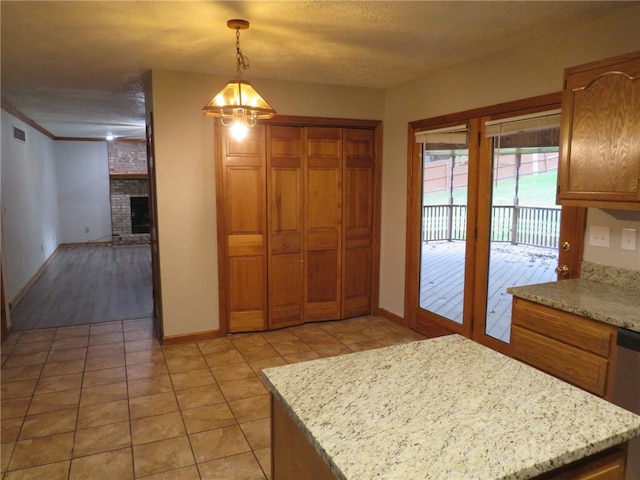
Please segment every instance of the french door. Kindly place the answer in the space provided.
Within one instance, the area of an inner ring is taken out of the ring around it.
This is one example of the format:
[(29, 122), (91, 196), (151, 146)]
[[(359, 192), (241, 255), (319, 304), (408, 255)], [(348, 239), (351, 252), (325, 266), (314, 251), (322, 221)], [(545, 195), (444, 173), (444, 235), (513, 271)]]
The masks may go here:
[[(415, 127), (410, 169), (409, 218), (406, 311), (410, 326), (426, 334), (459, 333), (504, 352), (509, 352), (512, 297), (506, 291), (507, 287), (555, 281), (558, 262), (569, 262), (572, 269), (566, 277), (577, 274), (581, 245), (580, 233), (584, 217), (570, 210), (563, 221), (563, 211), (555, 202), (559, 152), (559, 112), (555, 97), (546, 96), (523, 109), (520, 104), (498, 106), (502, 111), (464, 116), (429, 121)], [(570, 246), (559, 259), (560, 243)]]

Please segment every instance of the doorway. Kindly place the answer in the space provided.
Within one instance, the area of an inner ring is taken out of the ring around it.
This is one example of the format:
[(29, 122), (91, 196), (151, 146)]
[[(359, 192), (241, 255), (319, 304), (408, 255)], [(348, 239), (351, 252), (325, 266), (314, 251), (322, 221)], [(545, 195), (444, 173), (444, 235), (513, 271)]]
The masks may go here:
[[(46, 151), (22, 149), (2, 161), (12, 165), (30, 163), (15, 161), (22, 158), (35, 162), (44, 157), (43, 168), (33, 168), (26, 171), (8, 168), (3, 182), (13, 182), (24, 188), (5, 189), (3, 183), (3, 204), (7, 205), (7, 214), (3, 215), (4, 239), (3, 244), (4, 266), (8, 287), (3, 283), (6, 299), (8, 327), (16, 331), (137, 318), (150, 318), (152, 314), (151, 264), (150, 249), (146, 238), (143, 245), (123, 245), (122, 236), (113, 233), (113, 204), (110, 209), (110, 187), (114, 181), (123, 182), (132, 178), (141, 182), (146, 176), (146, 144), (142, 141), (121, 141), (110, 142), (62, 142), (59, 157), (47, 157)], [(46, 208), (31, 208), (33, 202), (25, 202), (19, 192), (34, 184), (51, 196), (57, 192), (58, 202), (47, 197)], [(121, 170), (130, 171), (141, 162), (145, 170), (122, 175)], [(130, 216), (127, 197), (127, 208), (115, 212), (119, 217)], [(123, 166), (119, 171), (112, 167), (117, 160)], [(143, 224), (149, 222), (149, 214), (142, 216)], [(129, 235), (133, 237), (131, 224), (130, 219)]]
[[(405, 312), (410, 326), (423, 333), (438, 329), (443, 333), (460, 333), (505, 353), (509, 351), (511, 315), (511, 297), (505, 290), (511, 286), (555, 281), (558, 262), (571, 263), (572, 275), (578, 275), (582, 233), (574, 209), (562, 209), (555, 204), (558, 162), (560, 94), (555, 94), (413, 123), (412, 150), (409, 163), (407, 286)], [(573, 248), (559, 259), (560, 232), (570, 234)]]

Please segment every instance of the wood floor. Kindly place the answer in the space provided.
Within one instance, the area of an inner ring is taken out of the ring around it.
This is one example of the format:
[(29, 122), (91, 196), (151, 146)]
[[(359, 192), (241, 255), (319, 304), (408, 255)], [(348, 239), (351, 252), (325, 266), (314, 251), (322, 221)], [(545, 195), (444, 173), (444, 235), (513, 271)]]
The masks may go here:
[(149, 245), (117, 246), (98, 245), (94, 246), (73, 246), (61, 247), (36, 281), (11, 311), (12, 328), (17, 331), (148, 317), (152, 315), (151, 261)]
[[(528, 246), (512, 245), (508, 243), (494, 243), (491, 248), (487, 306), (486, 334), (508, 343), (510, 338), (512, 296), (505, 292), (508, 287), (556, 281), (555, 268), (557, 264), (557, 250)], [(423, 244), (420, 295), (420, 307), (443, 316), (458, 323), (462, 323), (464, 288), (465, 242), (430, 242)]]

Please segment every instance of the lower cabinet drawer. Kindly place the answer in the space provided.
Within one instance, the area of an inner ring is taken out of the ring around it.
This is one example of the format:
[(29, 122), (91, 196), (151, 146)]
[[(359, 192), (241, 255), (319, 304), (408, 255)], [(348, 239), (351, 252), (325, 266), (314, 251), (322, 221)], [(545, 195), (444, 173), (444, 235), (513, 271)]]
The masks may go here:
[(607, 383), (608, 360), (604, 358), (544, 336), (524, 328), (514, 325), (512, 331), (513, 357), (585, 390), (600, 396), (605, 396)]
[(626, 448), (626, 444), (619, 446), (592, 456), (538, 477), (534, 480), (624, 480), (626, 471), (625, 467), (627, 454)]
[(617, 328), (613, 326), (587, 319), (571, 313), (565, 312), (543, 305), (530, 302), (514, 297), (512, 322), (517, 325), (604, 357), (609, 356), (617, 334)]

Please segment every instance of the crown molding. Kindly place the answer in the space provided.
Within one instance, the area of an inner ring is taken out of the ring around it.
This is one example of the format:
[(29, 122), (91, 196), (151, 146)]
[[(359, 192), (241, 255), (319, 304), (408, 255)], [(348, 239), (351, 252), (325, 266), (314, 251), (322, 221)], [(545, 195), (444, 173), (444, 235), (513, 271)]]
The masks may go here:
[[(59, 137), (54, 135), (11, 104), (3, 97), (1, 99), (1, 108), (10, 114), (46, 136), (55, 141), (76, 141), (99, 142), (108, 142), (105, 138), (61, 137)], [(110, 142), (127, 142), (144, 143), (145, 139), (126, 139), (124, 138), (120, 139), (116, 138)]]
[(8, 113), (12, 115), (51, 139), (56, 140), (56, 136), (41, 126), (26, 115), (17, 109), (12, 105), (4, 98), (2, 96), (1, 101), (1, 108), (5, 110)]

